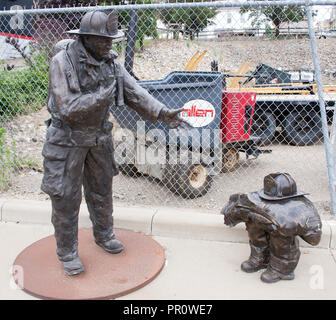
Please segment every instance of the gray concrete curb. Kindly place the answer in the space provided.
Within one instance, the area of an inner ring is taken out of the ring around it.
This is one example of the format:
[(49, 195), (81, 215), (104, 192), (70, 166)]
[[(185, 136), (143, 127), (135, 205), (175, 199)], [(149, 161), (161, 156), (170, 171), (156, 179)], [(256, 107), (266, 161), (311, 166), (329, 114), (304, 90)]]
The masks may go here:
[[(114, 204), (114, 223), (116, 228), (122, 228), (145, 233), (149, 235), (200, 240), (244, 243), (248, 243), (248, 239), (244, 224), (242, 223), (233, 228), (225, 226), (223, 222), (223, 216), (219, 214), (202, 213), (198, 210), (164, 207), (142, 207), (126, 206), (119, 204)], [(0, 222), (7, 222), (25, 223), (42, 224), (51, 224), (51, 201), (40, 201), (8, 199), (0, 199)], [(336, 244), (335, 236), (336, 234), (336, 221), (323, 220), (323, 233), (321, 241), (317, 247), (326, 249), (327, 248), (336, 249)], [(90, 227), (91, 223), (89, 217), (88, 211), (84, 203), (80, 208), (79, 227)], [(303, 247), (312, 247), (301, 239), (299, 244)]]

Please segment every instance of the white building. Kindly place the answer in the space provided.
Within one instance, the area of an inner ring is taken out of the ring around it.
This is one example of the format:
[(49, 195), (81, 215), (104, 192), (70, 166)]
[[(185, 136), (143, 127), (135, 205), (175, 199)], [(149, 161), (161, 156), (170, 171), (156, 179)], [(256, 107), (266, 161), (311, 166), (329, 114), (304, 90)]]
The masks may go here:
[[(227, 35), (263, 36), (265, 32), (267, 25), (272, 28), (275, 28), (271, 21), (266, 22), (262, 22), (257, 26), (252, 25), (253, 18), (249, 18), (249, 13), (240, 14), (240, 7), (228, 8), (218, 8), (218, 13), (215, 17), (211, 19), (211, 23), (200, 34), (200, 38), (215, 38)], [(317, 32), (324, 30), (336, 29), (336, 6), (314, 6), (312, 9), (314, 13), (313, 22), (314, 20), (314, 26)], [(280, 27), (283, 34), (294, 33), (298, 34), (303, 33), (308, 34), (308, 27), (307, 20), (296, 23), (282, 23)], [(266, 17), (260, 16), (260, 22)]]
[(313, 7), (313, 10), (316, 10), (317, 14), (314, 17), (316, 31), (325, 31), (336, 30), (336, 6), (326, 6), (316, 7), (317, 6)]
[(263, 35), (265, 28), (265, 23), (261, 23), (258, 27), (252, 25), (252, 19), (249, 19), (249, 13), (240, 14), (240, 7), (234, 8), (219, 8), (216, 16), (210, 20), (210, 24), (200, 33), (199, 38), (214, 38), (223, 36), (228, 35)]

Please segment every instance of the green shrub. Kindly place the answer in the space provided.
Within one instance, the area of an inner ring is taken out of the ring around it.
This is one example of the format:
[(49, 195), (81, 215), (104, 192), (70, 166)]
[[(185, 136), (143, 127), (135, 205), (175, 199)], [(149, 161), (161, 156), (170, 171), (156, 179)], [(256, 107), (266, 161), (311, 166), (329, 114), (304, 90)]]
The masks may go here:
[(14, 70), (8, 71), (3, 68), (0, 71), (0, 120), (2, 121), (11, 118), (19, 113), (26, 113), (40, 109), (45, 101), (48, 94), (49, 74), (49, 64), (45, 53), (42, 51), (30, 57), (30, 64), (21, 69), (15, 68)]

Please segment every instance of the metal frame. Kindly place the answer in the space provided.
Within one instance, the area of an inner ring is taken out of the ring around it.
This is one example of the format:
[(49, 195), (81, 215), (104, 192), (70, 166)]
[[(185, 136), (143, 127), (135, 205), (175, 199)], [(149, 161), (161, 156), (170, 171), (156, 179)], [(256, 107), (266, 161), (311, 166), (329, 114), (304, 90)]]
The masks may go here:
[(336, 0), (329, 0), (321, 1), (323, 0), (290, 1), (277, 1), (240, 1), (228, 2), (224, 1), (206, 2), (178, 3), (177, 2), (171, 3), (165, 3), (157, 4), (159, 3), (147, 4), (119, 5), (100, 6), (78, 7), (56, 8), (34, 9), (35, 8), (20, 10), (5, 10), (0, 12), (0, 15), (13, 15), (26, 10), (30, 14), (57, 13), (80, 12), (84, 12), (97, 9), (104, 10), (126, 10), (130, 9), (134, 10), (151, 9), (160, 9), (183, 8), (197, 8), (212, 7), (217, 8), (232, 7), (242, 7), (246, 6), (248, 7), (271, 6), (284, 6), (288, 5), (309, 7), (317, 5), (336, 5)]

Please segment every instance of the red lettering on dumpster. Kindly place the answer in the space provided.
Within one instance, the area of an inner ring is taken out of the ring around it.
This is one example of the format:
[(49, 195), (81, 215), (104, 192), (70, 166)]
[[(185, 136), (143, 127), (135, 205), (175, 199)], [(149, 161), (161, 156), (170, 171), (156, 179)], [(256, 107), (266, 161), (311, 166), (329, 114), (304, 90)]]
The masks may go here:
[(194, 105), (189, 109), (184, 109), (182, 112), (182, 116), (185, 117), (209, 117), (207, 116), (213, 117), (214, 115), (214, 111), (211, 109), (204, 109), (196, 108), (196, 105)]

